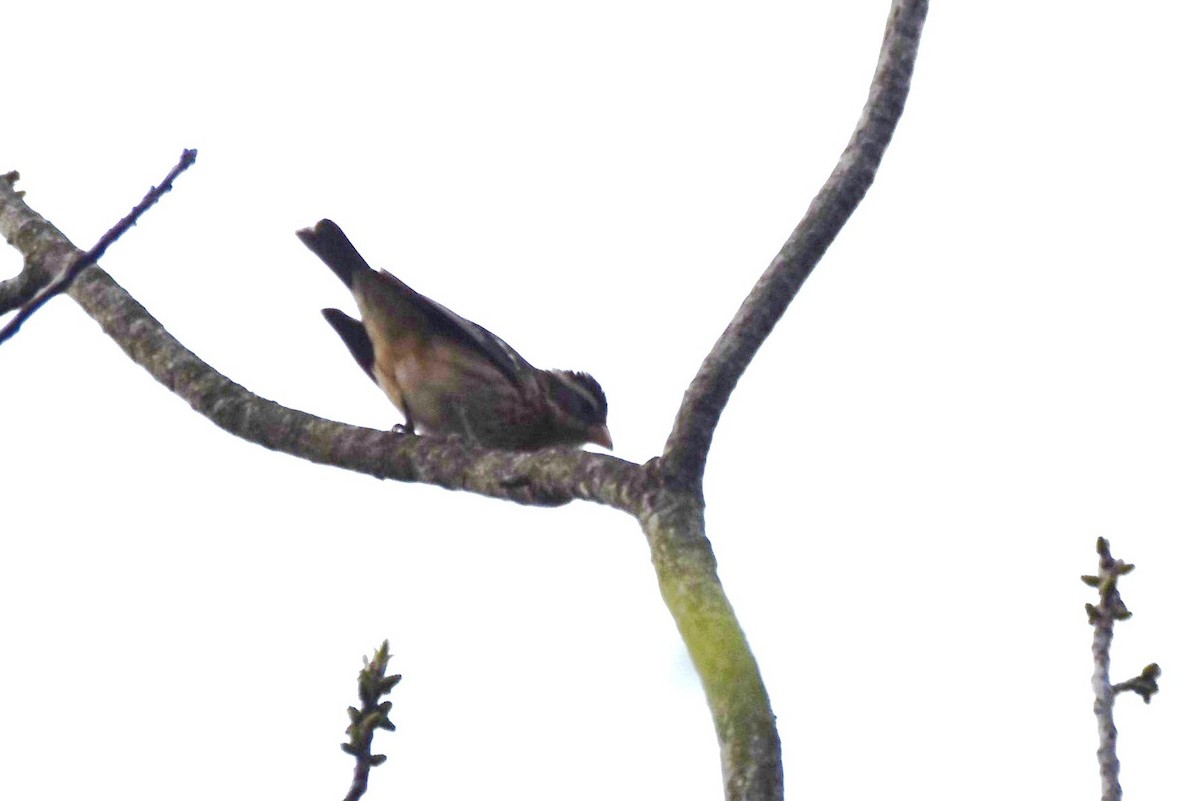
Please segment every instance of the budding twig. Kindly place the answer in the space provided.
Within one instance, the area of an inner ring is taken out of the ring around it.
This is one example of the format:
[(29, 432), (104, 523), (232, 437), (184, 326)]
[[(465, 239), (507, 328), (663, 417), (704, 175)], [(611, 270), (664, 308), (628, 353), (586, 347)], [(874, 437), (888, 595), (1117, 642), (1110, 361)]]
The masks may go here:
[(1113, 686), (1109, 674), (1114, 623), (1128, 619), (1132, 614), (1125, 605), (1117, 588), (1118, 578), (1133, 571), (1134, 566), (1112, 557), (1107, 539), (1098, 538), (1097, 551), (1100, 557), (1098, 576), (1085, 575), (1081, 577), (1085, 584), (1098, 589), (1100, 596), (1099, 604), (1085, 604), (1089, 622), (1094, 627), (1093, 651), (1094, 669), (1092, 682), (1095, 695), (1094, 710), (1098, 722), (1100, 745), (1097, 751), (1102, 781), (1102, 801), (1120, 801), (1122, 792), (1119, 782), (1119, 762), (1116, 752), (1116, 731), (1113, 709), (1116, 696), (1123, 691), (1134, 691), (1148, 703), (1151, 696), (1158, 691), (1157, 680), (1161, 672), (1157, 664), (1148, 665), (1139, 676)]
[(371, 753), (372, 740), (376, 729), (394, 731), (395, 727), (388, 717), (393, 703), (379, 700), (391, 691), (401, 679), (400, 674), (386, 675), (387, 665), (391, 657), (386, 639), (369, 662), (364, 656), (364, 666), (359, 675), (358, 692), (363, 708), (350, 707), (347, 711), (352, 722), (346, 731), (350, 738), (350, 742), (342, 744), (342, 750), (355, 757), (356, 763), (352, 785), (344, 801), (358, 801), (366, 792), (370, 768), (383, 764), (387, 755)]

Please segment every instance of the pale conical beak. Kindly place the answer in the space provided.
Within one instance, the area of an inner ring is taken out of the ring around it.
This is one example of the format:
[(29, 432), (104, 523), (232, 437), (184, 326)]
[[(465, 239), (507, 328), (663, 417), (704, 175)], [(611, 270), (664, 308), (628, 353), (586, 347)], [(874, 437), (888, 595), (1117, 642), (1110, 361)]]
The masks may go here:
[(610, 450), (612, 449), (613, 445), (609, 430), (605, 424), (598, 424), (589, 428), (586, 433), (586, 442), (593, 443)]

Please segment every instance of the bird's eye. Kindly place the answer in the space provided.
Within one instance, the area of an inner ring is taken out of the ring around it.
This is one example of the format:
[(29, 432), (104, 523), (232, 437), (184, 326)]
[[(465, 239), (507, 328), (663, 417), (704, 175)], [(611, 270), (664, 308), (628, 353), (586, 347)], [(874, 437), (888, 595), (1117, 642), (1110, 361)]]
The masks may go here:
[(549, 389), (553, 402), (569, 415), (577, 419), (603, 422), (605, 416), (595, 397), (579, 381), (569, 374), (555, 375), (558, 380), (551, 382)]

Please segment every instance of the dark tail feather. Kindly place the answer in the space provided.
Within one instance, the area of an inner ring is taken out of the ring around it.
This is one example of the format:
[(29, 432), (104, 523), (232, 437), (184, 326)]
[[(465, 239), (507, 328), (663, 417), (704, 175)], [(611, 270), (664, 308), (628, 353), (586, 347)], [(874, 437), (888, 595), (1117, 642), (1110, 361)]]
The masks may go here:
[[(339, 227), (329, 219), (323, 219), (311, 228), (300, 230), (296, 232), (301, 241), (325, 263), (347, 286), (351, 288), (353, 276), (360, 271), (371, 269)], [(334, 325), (342, 334), (342, 329)]]
[(374, 358), (373, 347), (364, 325), (359, 321), (336, 309), (329, 308), (321, 311), (324, 317), (340, 336), (357, 362), (374, 382), (375, 378), (373, 371)]

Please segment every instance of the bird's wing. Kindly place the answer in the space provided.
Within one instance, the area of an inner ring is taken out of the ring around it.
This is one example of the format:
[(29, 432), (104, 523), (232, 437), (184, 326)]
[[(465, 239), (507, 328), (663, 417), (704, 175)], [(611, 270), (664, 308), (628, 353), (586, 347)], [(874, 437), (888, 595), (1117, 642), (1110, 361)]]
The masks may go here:
[[(359, 298), (361, 307), (364, 299), (360, 292), (376, 298), (367, 302), (379, 316), (386, 316), (389, 320), (378, 323), (391, 326), (398, 336), (407, 328), (409, 334), (439, 336), (480, 354), (519, 388), (535, 369), (510, 346), (494, 334), (419, 293), (388, 272), (373, 270), (339, 227), (330, 220), (322, 220), (311, 228), (298, 231), (297, 235)], [(361, 325), (346, 316), (326, 312), (326, 318), (342, 337), (359, 363), (370, 375), (375, 354), (363, 344), (370, 344)], [(410, 326), (422, 324), (427, 328), (423, 331), (414, 331)]]
[(420, 309), (427, 318), (430, 335), (443, 337), (479, 353), (491, 363), (515, 385), (522, 386), (522, 379), (535, 370), (524, 358), (502, 339), (481, 326), (464, 318), (437, 302), (417, 292), (386, 271), (380, 271), (380, 274), (392, 289), (402, 294), (407, 301)]

